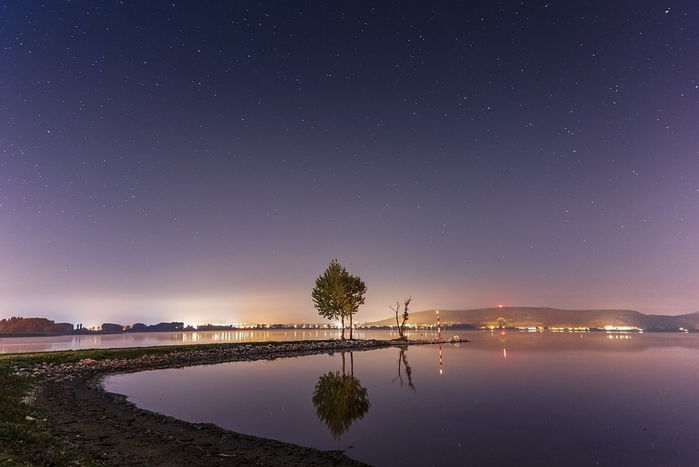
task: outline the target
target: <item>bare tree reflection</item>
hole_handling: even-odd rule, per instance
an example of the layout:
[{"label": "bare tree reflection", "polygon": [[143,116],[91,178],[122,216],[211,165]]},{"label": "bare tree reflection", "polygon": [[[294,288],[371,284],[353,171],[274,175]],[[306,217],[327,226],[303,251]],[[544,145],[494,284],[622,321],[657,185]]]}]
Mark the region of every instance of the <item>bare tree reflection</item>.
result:
[{"label": "bare tree reflection", "polygon": [[333,437],[337,440],[344,434],[355,421],[361,419],[369,409],[370,405],[366,388],[362,387],[359,380],[353,376],[353,355],[350,351],[350,375],[345,374],[345,353],[342,352],[342,371],[326,373],[320,377],[315,387],[312,399],[318,418],[326,424]]},{"label": "bare tree reflection", "polygon": [[398,376],[394,380],[398,379],[400,383],[401,387],[403,387],[405,383],[403,377],[403,368],[405,368],[405,374],[407,381],[407,386],[413,391],[417,391],[412,381],[412,370],[408,362],[406,354],[407,346],[401,346],[399,351],[398,362]]}]

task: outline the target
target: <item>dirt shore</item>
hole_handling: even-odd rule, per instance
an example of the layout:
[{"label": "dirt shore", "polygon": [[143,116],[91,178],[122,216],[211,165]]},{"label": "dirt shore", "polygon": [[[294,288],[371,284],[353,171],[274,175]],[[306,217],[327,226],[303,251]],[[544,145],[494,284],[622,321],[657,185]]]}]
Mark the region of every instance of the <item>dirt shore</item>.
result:
[{"label": "dirt shore", "polygon": [[[217,465],[354,466],[363,464],[347,457],[341,451],[324,451],[233,432],[210,424],[193,424],[137,408],[122,396],[106,392],[101,388],[100,381],[107,374],[113,373],[237,361],[282,358],[330,352],[359,351],[406,344],[402,342],[373,340],[369,341],[336,341],[226,345],[172,352],[167,354],[143,355],[137,358],[92,360],[83,359],[73,363],[46,363],[24,368],[15,368],[16,374],[33,377],[38,383],[29,404],[37,409],[37,428],[43,429],[82,451],[98,464],[119,465]],[[429,342],[411,342],[408,344],[424,344]]]}]

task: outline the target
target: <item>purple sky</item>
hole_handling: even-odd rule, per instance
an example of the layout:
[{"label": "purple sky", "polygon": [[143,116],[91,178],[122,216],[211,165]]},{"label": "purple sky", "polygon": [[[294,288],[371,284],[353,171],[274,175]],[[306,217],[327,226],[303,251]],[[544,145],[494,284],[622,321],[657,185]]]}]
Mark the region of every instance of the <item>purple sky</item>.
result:
[{"label": "purple sky", "polygon": [[85,323],[181,320],[191,323],[320,321],[309,298],[314,279],[334,257],[367,282],[369,296],[358,320],[385,318],[394,300],[413,295],[413,309],[522,305],[579,308],[618,307],[663,314],[699,311],[699,9],[694,1],[638,1],[631,10],[608,2],[485,2],[446,3],[354,2],[338,4],[218,2],[0,2],[0,317],[28,315]]}]

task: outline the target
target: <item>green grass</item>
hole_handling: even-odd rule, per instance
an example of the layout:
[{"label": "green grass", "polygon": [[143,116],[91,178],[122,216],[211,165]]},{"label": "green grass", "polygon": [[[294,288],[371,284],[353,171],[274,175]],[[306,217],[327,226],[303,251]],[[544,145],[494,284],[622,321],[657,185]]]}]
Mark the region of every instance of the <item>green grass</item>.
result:
[{"label": "green grass", "polygon": [[[25,404],[21,401],[31,389],[34,383],[32,379],[19,377],[11,374],[11,370],[8,364],[8,360],[0,361],[0,430],[0,466],[53,465],[57,466],[70,465],[96,465],[96,463],[74,448],[63,441],[51,435],[41,424],[42,413],[35,408]],[[27,416],[35,417],[35,421],[26,420]]]}]

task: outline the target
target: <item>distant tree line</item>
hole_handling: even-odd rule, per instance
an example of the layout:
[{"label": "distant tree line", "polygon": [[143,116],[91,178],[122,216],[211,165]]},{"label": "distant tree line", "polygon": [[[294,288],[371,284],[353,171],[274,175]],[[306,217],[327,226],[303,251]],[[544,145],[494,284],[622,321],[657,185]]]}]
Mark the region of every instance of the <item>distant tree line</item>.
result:
[{"label": "distant tree line", "polygon": [[73,332],[74,326],[69,323],[55,323],[54,321],[43,318],[33,318],[11,317],[12,318],[0,320],[0,334],[29,335],[50,335],[69,334]]},{"label": "distant tree line", "polygon": [[148,325],[141,323],[137,323],[132,326],[125,326],[113,323],[103,323],[99,329],[89,329],[80,324],[76,326],[70,323],[55,323],[54,321],[44,318],[34,318],[12,317],[12,318],[0,320],[0,334],[9,335],[55,335],[78,334],[88,334],[101,333],[110,334],[126,332],[151,332],[182,331],[186,330],[183,322],[164,322],[153,325]]}]

